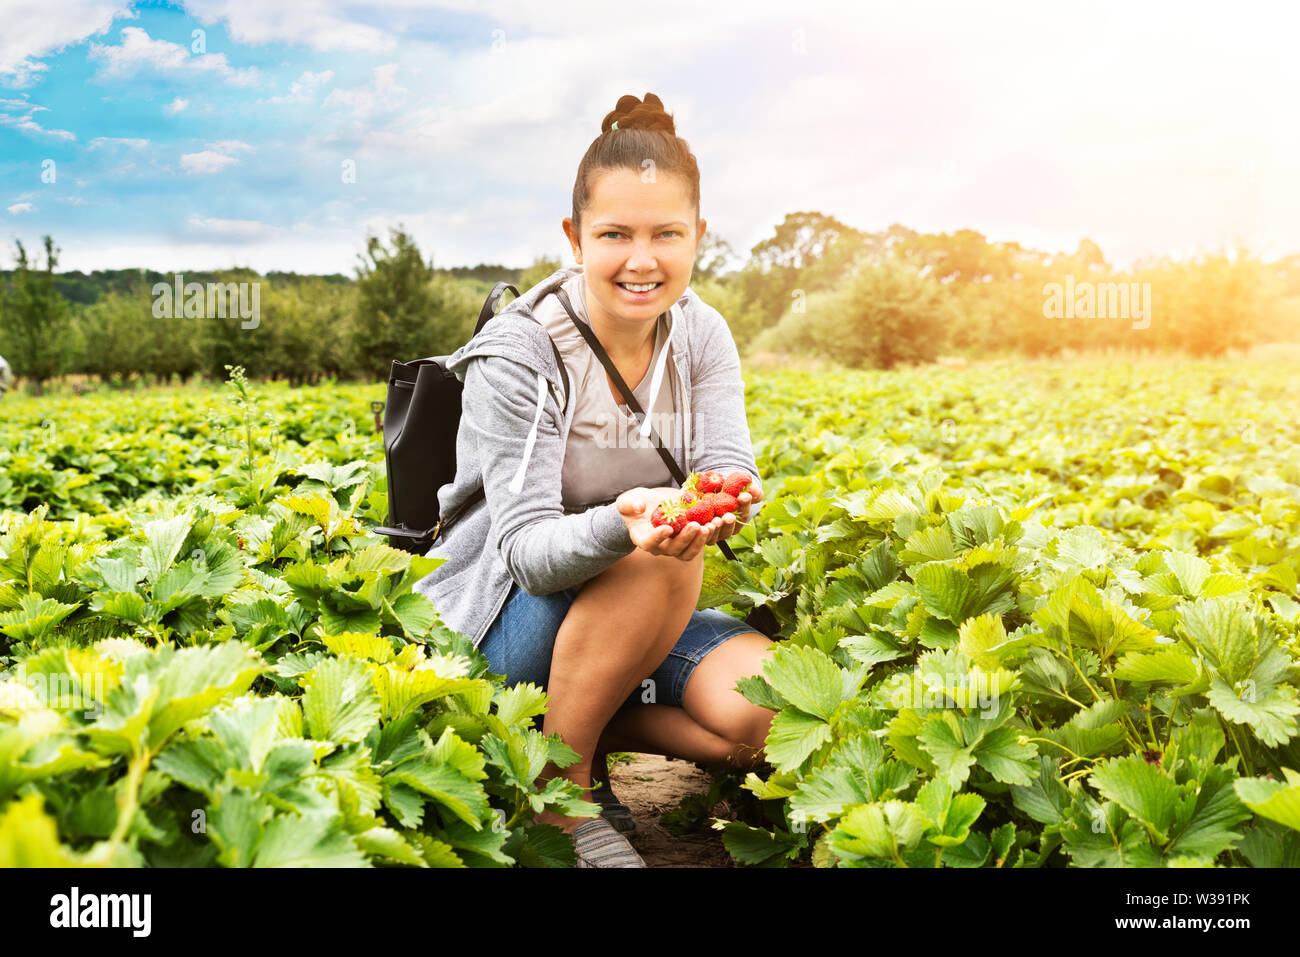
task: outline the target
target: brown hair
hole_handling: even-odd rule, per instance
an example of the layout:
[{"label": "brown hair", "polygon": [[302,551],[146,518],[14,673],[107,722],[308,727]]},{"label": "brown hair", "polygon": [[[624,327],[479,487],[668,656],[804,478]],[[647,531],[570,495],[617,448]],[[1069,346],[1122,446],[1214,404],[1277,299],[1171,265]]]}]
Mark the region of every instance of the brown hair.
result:
[{"label": "brown hair", "polygon": [[657,172],[680,175],[686,180],[698,223],[700,203],[699,168],[687,142],[676,135],[674,120],[664,109],[661,100],[654,93],[647,93],[642,101],[630,93],[619,98],[615,107],[603,120],[601,133],[589,146],[579,166],[573,192],[572,218],[575,230],[580,235],[580,215],[590,202],[590,181],[596,173],[624,168],[642,172],[644,160],[651,159]]}]

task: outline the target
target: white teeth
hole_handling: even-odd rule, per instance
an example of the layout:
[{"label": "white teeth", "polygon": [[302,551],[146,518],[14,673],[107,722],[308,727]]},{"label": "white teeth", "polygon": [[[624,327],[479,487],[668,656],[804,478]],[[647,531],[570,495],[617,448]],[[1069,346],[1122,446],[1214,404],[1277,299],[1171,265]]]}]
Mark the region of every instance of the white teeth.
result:
[{"label": "white teeth", "polygon": [[660,283],[654,283],[639,285],[635,285],[624,283],[619,283],[620,286],[634,292],[644,292],[649,291],[657,287]]}]

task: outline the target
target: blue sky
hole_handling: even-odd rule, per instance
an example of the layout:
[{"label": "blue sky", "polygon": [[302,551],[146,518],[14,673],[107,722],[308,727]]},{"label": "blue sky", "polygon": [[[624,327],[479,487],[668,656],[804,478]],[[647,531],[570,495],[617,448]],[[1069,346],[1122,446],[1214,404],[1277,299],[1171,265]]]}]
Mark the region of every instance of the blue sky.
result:
[{"label": "blue sky", "polygon": [[1282,4],[994,2],[990,3],[664,2],[621,7],[603,0],[328,3],[255,0],[131,3],[73,0],[20,4],[0,2],[0,264],[12,266],[14,237],[35,248],[49,232],[63,250],[60,269],[251,267],[351,273],[368,235],[402,223],[437,265],[528,264],[541,253],[571,261],[562,231],[577,163],[621,94],[659,93],[702,165],[702,211],[711,229],[743,253],[791,212],[813,208],[870,231],[898,222],[921,230],[971,229],[1049,250],[1070,251],[1086,235],[1119,263],[1154,254],[1193,255],[1240,243],[1269,257],[1300,251],[1298,63],[1291,49],[1300,15]]}]

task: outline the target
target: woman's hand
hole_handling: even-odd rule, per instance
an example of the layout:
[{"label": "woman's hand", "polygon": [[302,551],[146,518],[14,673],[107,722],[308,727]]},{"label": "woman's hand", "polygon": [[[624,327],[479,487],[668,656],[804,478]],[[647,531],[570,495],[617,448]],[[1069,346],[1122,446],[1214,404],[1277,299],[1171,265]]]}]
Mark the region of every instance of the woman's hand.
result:
[{"label": "woman's hand", "polygon": [[738,496],[739,507],[736,512],[722,517],[716,517],[705,526],[691,521],[675,536],[670,526],[653,526],[649,521],[654,509],[664,501],[679,496],[681,489],[670,487],[646,488],[637,487],[626,491],[616,499],[616,505],[627,526],[631,539],[636,546],[653,554],[675,557],[685,561],[692,561],[708,546],[729,537],[749,521],[751,504],[762,500],[761,490],[747,491]]},{"label": "woman's hand", "polygon": [[763,498],[762,490],[751,485],[750,490],[741,493],[737,498],[739,504],[737,510],[722,518],[724,523],[716,538],[712,539],[709,544],[729,537],[739,531],[741,527],[750,521],[751,513],[751,506],[760,502]]}]

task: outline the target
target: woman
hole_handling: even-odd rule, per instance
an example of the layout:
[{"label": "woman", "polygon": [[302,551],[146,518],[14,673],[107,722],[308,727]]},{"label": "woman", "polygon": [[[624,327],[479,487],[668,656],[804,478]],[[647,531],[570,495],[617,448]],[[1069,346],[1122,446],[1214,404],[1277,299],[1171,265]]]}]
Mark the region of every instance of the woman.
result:
[{"label": "woman", "polygon": [[[656,753],[704,763],[754,768],[759,762],[773,712],[747,702],[733,687],[744,676],[760,673],[772,641],[719,610],[697,611],[705,547],[727,538],[750,520],[763,496],[749,436],[738,353],[724,319],[687,287],[705,222],[699,215],[699,171],[694,157],[655,95],[621,97],[579,165],[571,216],[562,223],[578,266],[560,270],[513,301],[444,364],[464,383],[455,480],[439,489],[441,515],[447,516],[482,487],[485,493],[428,552],[447,561],[416,586],[431,599],[447,625],[471,637],[497,674],[546,687],[550,696],[542,732],[558,734],[582,759],[564,770],[549,765],[542,778],[560,775],[589,791],[610,750]],[[676,533],[649,521],[656,504],[677,493],[671,473],[646,435],[652,425],[684,472],[744,470],[756,479],[735,513]],[[580,866],[645,866],[630,844],[604,818],[584,819],[543,812],[537,818],[572,833]],[[554,294],[562,286],[579,318],[587,322],[649,417],[640,423]],[[567,390],[555,353],[567,371]]]}]

